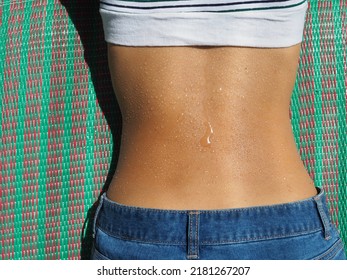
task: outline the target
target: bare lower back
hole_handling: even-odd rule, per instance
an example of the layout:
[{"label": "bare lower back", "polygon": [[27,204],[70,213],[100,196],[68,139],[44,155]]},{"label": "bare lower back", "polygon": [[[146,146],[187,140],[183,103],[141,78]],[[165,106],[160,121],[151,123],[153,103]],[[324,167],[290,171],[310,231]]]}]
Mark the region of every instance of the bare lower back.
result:
[{"label": "bare lower back", "polygon": [[138,48],[109,45],[109,64],[114,88],[122,112],[123,126],[120,155],[116,172],[108,191],[108,197],[122,204],[153,208],[178,209],[213,209],[241,207],[281,203],[307,198],[316,193],[313,182],[306,170],[296,149],[289,116],[289,106],[298,64],[300,44],[290,48],[270,49],[223,47],[142,47]]}]

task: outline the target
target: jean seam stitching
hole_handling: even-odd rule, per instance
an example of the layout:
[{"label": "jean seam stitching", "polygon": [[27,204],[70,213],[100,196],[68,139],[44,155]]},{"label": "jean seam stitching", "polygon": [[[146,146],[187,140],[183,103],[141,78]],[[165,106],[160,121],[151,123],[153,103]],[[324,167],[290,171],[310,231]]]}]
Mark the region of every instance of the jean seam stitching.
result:
[{"label": "jean seam stitching", "polygon": [[191,250],[191,245],[192,229],[192,222],[191,213],[189,216],[190,220],[190,221],[189,225],[190,223],[189,234],[189,240],[188,238],[189,243],[187,244],[189,244],[189,248],[188,253],[190,257],[192,255]]},{"label": "jean seam stitching", "polygon": [[328,250],[318,256],[314,258],[314,260],[318,260],[322,259],[326,256],[334,252],[335,249],[336,251],[336,253],[331,257],[327,259],[329,259],[333,258],[343,246],[342,240],[339,238]]},{"label": "jean seam stitching", "polygon": [[251,241],[260,241],[269,240],[277,238],[295,237],[308,233],[314,233],[323,230],[320,228],[316,230],[312,230],[306,231],[296,232],[292,234],[278,235],[269,236],[265,236],[260,238],[253,238],[241,239],[231,240],[215,241],[217,242],[209,241],[204,241],[200,243],[203,245],[210,245],[221,244],[225,244],[230,243],[228,244],[237,243],[243,243]]},{"label": "jean seam stitching", "polygon": [[324,234],[324,238],[327,240],[331,239],[330,230],[330,225],[329,227],[330,222],[326,212],[324,210],[323,205],[321,199],[317,198],[314,200],[316,201],[317,209],[319,213],[319,215],[323,225]]},{"label": "jean seam stitching", "polygon": [[103,203],[103,198],[104,198],[102,194],[99,201],[99,203],[95,212],[95,214],[93,222],[93,231],[92,235],[94,239],[95,238],[96,230],[96,226],[97,218]]},{"label": "jean seam stitching", "polygon": [[337,248],[334,254],[329,258],[327,259],[331,260],[335,258],[338,253],[344,249],[342,245],[341,247]]},{"label": "jean seam stitching", "polygon": [[94,251],[96,252],[96,255],[100,255],[104,258],[108,260],[112,260],[106,256],[100,252],[100,251],[95,248],[94,247]]},{"label": "jean seam stitching", "polygon": [[141,243],[147,243],[145,244],[152,243],[161,244],[165,245],[166,244],[171,246],[178,245],[186,245],[186,243],[181,241],[163,242],[159,240],[147,240],[131,238],[128,237],[120,234],[116,235],[113,234],[99,225],[97,228],[102,231],[106,234],[112,238],[114,238],[129,241],[133,241]]},{"label": "jean seam stitching", "polygon": [[199,242],[198,237],[199,226],[198,228],[199,225],[198,221],[199,217],[199,213],[198,211],[195,215],[196,223],[195,231],[196,235],[195,240],[195,251],[198,259],[199,254],[198,247],[198,240]]},{"label": "jean seam stitching", "polygon": [[[316,228],[318,229],[314,229],[306,231],[296,232],[292,234],[288,235],[289,234],[281,235],[266,236],[259,238],[253,238],[230,240],[226,240],[218,241],[214,242],[206,241],[201,242],[202,245],[216,244],[235,243],[243,243],[249,241],[258,241],[267,240],[275,238],[279,238],[292,237],[298,236],[309,233],[315,233],[323,230],[321,229],[323,228]],[[142,239],[130,238],[127,236],[119,234],[116,235],[99,225],[96,227],[98,228],[111,237],[112,237],[124,240],[141,242],[146,243],[172,244],[173,245],[183,245],[187,244],[186,242],[178,241],[168,241],[162,242],[164,241],[149,239],[151,240]]]}]

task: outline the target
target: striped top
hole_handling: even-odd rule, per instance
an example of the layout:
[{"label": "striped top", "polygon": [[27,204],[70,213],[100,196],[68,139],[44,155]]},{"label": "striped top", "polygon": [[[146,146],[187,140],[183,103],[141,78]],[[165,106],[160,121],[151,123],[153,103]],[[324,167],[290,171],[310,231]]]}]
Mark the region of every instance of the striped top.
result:
[{"label": "striped top", "polygon": [[301,42],[308,4],[306,0],[121,0],[100,0],[100,12],[103,23],[106,41],[117,45],[138,46],[176,46],[195,45],[267,47],[287,47]]}]

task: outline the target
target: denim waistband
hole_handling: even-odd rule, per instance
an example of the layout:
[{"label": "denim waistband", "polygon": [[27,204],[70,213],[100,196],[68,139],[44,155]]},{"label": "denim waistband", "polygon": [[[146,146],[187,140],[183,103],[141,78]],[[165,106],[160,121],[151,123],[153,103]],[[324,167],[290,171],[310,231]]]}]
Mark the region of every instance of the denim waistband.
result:
[{"label": "denim waistband", "polygon": [[302,235],[322,230],[325,239],[330,239],[330,227],[331,223],[326,202],[326,197],[323,189],[317,188],[318,192],[316,196],[303,200],[287,203],[254,207],[206,210],[179,210],[148,208],[124,205],[111,200],[103,192],[96,211],[93,228],[94,236],[96,227],[112,236],[128,240],[143,242],[173,244],[188,244],[199,238],[199,244],[220,244],[245,242]]}]

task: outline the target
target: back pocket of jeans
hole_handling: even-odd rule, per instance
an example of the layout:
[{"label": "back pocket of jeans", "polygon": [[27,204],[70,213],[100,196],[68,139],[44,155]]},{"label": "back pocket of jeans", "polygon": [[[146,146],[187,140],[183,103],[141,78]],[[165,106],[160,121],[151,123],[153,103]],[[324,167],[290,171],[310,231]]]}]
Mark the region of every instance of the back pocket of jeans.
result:
[{"label": "back pocket of jeans", "polygon": [[111,260],[99,252],[96,248],[94,248],[92,256],[92,260]]},{"label": "back pocket of jeans", "polygon": [[339,239],[328,249],[324,252],[317,256],[312,259],[314,260],[328,260],[341,259],[345,259],[344,248],[341,238],[337,238]]},{"label": "back pocket of jeans", "polygon": [[95,235],[92,253],[92,259],[95,260],[111,260],[111,258],[107,255],[106,251],[105,254],[103,251],[105,246],[108,247],[109,243],[106,239],[105,241],[103,237],[104,234],[97,226],[95,230]]}]

